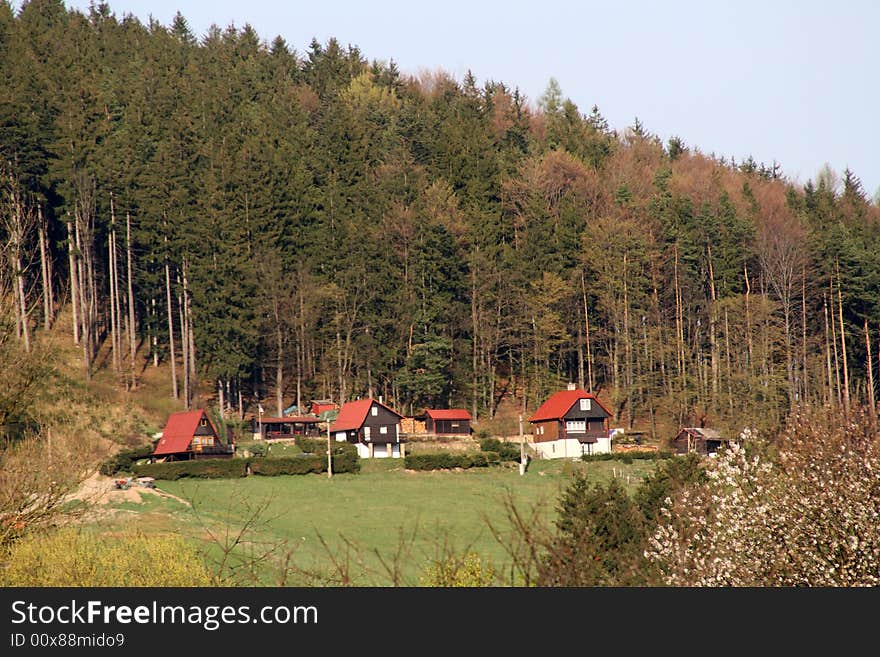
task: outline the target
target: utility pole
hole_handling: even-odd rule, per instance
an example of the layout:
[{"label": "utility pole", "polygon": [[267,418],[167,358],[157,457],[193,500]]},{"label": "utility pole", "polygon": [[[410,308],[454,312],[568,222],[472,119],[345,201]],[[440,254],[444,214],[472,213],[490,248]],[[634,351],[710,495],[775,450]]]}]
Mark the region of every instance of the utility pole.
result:
[{"label": "utility pole", "polygon": [[519,427],[520,449],[520,457],[519,474],[522,476],[525,472],[526,460],[524,448],[524,437],[522,423],[522,416],[521,414],[518,416],[519,420]]},{"label": "utility pole", "polygon": [[332,478],[333,475],[332,470],[332,456],[331,443],[330,422],[328,418],[327,423],[327,457],[328,479]]}]

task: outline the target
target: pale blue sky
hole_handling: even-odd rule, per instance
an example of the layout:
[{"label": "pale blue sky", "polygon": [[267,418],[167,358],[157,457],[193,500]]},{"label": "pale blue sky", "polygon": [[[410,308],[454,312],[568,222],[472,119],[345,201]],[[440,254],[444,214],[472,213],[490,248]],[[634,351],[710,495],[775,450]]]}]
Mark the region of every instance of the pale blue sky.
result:
[{"label": "pale blue sky", "polygon": [[[534,103],[554,76],[564,92],[586,114],[595,103],[615,130],[631,125],[635,117],[664,141],[675,134],[704,152],[780,163],[785,176],[802,183],[815,176],[825,161],[840,174],[848,165],[861,179],[869,197],[880,188],[880,74],[880,3],[874,0],[800,1],[791,0],[566,2],[561,0],[485,2],[450,0],[429,4],[401,0],[278,2],[263,0],[214,0],[208,3],[182,0],[109,0],[110,9],[119,17],[130,12],[146,23],[150,15],[167,26],[178,9],[199,38],[213,22],[221,27],[252,25],[266,42],[280,35],[301,54],[315,36],[321,43],[334,36],[344,45],[357,45],[367,59],[394,60],[405,74],[441,68],[460,80],[469,68],[481,83],[493,79],[518,88]],[[67,6],[86,10],[90,0],[66,0]]]}]

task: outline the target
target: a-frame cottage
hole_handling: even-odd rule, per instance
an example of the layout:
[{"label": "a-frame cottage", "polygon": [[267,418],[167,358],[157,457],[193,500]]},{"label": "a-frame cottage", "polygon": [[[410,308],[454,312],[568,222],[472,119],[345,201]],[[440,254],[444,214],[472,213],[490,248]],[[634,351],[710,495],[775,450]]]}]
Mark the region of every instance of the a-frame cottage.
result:
[{"label": "a-frame cottage", "polygon": [[170,414],[162,435],[155,446],[151,461],[161,460],[172,461],[202,458],[222,458],[231,457],[234,452],[234,445],[223,440],[205,411],[202,409]]},{"label": "a-frame cottage", "polygon": [[391,457],[396,458],[405,456],[405,440],[400,431],[400,421],[403,416],[379,401],[370,398],[344,403],[336,419],[329,429],[336,441],[347,441],[356,445],[360,458],[378,458]]},{"label": "a-frame cottage", "polygon": [[542,458],[579,458],[585,454],[595,454],[611,452],[611,441],[608,423],[612,413],[591,393],[571,386],[566,390],[555,393],[543,403],[529,420],[532,425],[533,440],[532,445]]}]

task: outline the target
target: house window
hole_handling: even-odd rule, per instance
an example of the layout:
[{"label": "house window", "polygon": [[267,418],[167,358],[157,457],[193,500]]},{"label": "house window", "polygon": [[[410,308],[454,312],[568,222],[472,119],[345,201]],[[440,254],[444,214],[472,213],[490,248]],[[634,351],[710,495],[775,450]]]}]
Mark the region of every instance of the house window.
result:
[{"label": "house window", "polygon": [[370,441],[371,431],[371,427],[365,425],[364,430],[364,436],[366,441]]},{"label": "house window", "polygon": [[378,407],[374,406],[372,406],[371,409],[371,415],[373,416],[377,416],[378,414]]},{"label": "house window", "polygon": [[207,420],[206,418],[202,418],[200,421],[200,426],[205,427],[203,426],[207,426]]},{"label": "house window", "polygon": [[197,436],[193,438],[192,443],[193,446],[197,446],[201,445],[201,438]]},{"label": "house window", "polygon": [[381,426],[380,429],[380,434],[387,434],[387,426]]},{"label": "house window", "polygon": [[336,432],[336,440],[339,441],[344,441],[348,438],[346,432]]},{"label": "house window", "polygon": [[566,431],[569,433],[586,433],[586,421],[566,421]]},{"label": "house window", "polygon": [[587,411],[591,410],[591,400],[589,399],[580,399],[580,410],[583,411]]}]

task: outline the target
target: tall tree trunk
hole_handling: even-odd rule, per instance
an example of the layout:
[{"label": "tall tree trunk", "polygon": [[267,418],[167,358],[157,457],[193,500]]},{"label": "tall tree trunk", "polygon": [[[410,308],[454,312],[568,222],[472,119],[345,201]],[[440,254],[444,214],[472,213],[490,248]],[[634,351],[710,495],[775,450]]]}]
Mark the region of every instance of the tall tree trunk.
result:
[{"label": "tall tree trunk", "polygon": [[[189,410],[191,401],[190,386],[190,378],[188,342],[188,324],[186,318],[186,305],[181,291],[178,295],[178,307],[180,319],[181,332],[182,352],[183,382],[183,395],[186,409]],[[178,276],[178,289],[182,288],[179,275]]]},{"label": "tall tree trunk", "polygon": [[585,276],[583,271],[581,272],[582,296],[584,315],[586,348],[587,370],[587,380],[588,386],[587,390],[592,393],[594,386],[593,365],[590,327],[588,301],[585,283]]},{"label": "tall tree trunk", "polygon": [[277,416],[281,417],[283,413],[283,334],[279,319],[276,323],[276,346],[277,350],[276,361],[276,398]]},{"label": "tall tree trunk", "polygon": [[842,299],[842,288],[839,268],[839,264],[836,262],[838,289],[838,304],[840,328],[841,358],[843,367],[844,383],[843,395],[844,403],[844,409],[848,412],[850,405],[850,398],[847,351],[846,352],[845,328],[843,316]]},{"label": "tall tree trunk", "polygon": [[135,305],[133,291],[133,275],[130,213],[126,212],[126,219],[127,263],[127,287],[128,309],[128,330],[130,357],[130,376],[131,380],[130,384],[132,389],[137,388],[136,367],[136,335],[137,331],[135,309]]},{"label": "tall tree trunk", "polygon": [[70,287],[73,327],[73,337],[75,346],[80,344],[80,327],[78,269],[76,262],[76,244],[71,221],[66,222],[68,237],[68,255],[69,269]]},{"label": "tall tree trunk", "polygon": [[38,207],[38,237],[40,250],[43,308],[44,330],[48,331],[51,327],[53,316],[52,283],[47,254],[47,243],[46,228],[42,211],[42,207]]},{"label": "tall tree trunk", "polygon": [[717,300],[711,244],[707,244],[707,251],[711,302],[710,306],[709,321],[709,329],[711,368],[711,372],[712,408],[717,410],[719,393],[720,359],[716,333],[717,329]]},{"label": "tall tree trunk", "polygon": [[823,292],[824,333],[827,376],[826,403],[835,404],[834,378],[832,368],[831,347],[831,343],[829,335],[829,319],[827,294]]},{"label": "tall tree trunk", "polygon": [[167,314],[167,324],[168,324],[171,378],[172,386],[172,394],[174,399],[179,399],[178,382],[176,368],[176,359],[174,335],[172,302],[170,276],[170,269],[167,252],[167,236],[165,237],[166,253],[164,266],[165,274],[166,292]]},{"label": "tall tree trunk", "polygon": [[14,247],[14,272],[16,284],[18,311],[21,328],[21,335],[26,353],[31,351],[28,315],[24,281],[24,271],[21,257],[20,244],[16,243]]},{"label": "tall tree trunk", "polygon": [[868,386],[867,391],[867,403],[869,408],[869,412],[872,419],[876,419],[875,390],[873,372],[873,361],[871,349],[871,343],[867,318],[865,318],[864,323],[867,359],[866,358],[867,381]]},{"label": "tall tree trunk", "polygon": [[108,234],[108,259],[109,281],[110,329],[112,364],[114,372],[120,371],[119,352],[117,347],[116,298],[115,266],[114,257],[114,245],[115,217],[114,205],[112,191],[110,194],[110,203],[111,221],[110,230]]},{"label": "tall tree trunk", "polygon": [[806,302],[806,286],[805,263],[802,266],[802,356],[802,379],[803,401],[808,401],[809,389],[808,363],[807,352],[807,325]]}]

